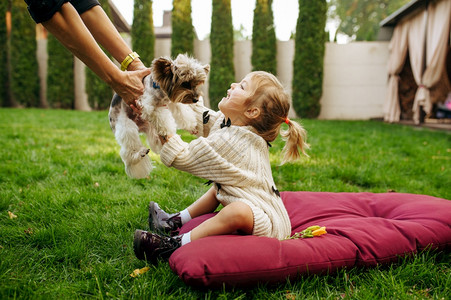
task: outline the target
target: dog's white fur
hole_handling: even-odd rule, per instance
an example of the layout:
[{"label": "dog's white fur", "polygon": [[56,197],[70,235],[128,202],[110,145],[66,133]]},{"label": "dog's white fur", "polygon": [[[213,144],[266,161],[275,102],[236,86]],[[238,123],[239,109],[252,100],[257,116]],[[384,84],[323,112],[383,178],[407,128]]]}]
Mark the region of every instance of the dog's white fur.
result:
[{"label": "dog's white fur", "polygon": [[[139,129],[136,123],[128,117],[125,110],[121,110],[117,120],[114,134],[119,145],[121,146],[120,155],[125,165],[125,170],[127,175],[132,178],[145,178],[153,168],[150,160],[146,155],[150,151],[142,143],[139,136]],[[148,138],[149,141],[149,134],[147,134]]]},{"label": "dog's white fur", "polygon": [[200,85],[205,82],[209,69],[209,65],[202,65],[196,60],[185,55],[180,55],[173,61],[168,58],[155,59],[152,63],[152,75],[145,78],[144,83],[145,89],[143,94],[137,102],[141,115],[137,116],[121,98],[115,95],[113,99],[109,114],[111,127],[121,148],[120,155],[125,165],[125,169],[128,176],[134,178],[145,178],[153,168],[149,158],[146,154],[150,151],[142,143],[138,132],[145,133],[150,148],[156,153],[160,153],[162,146],[159,136],[175,135],[177,127],[195,133],[197,124],[196,117],[190,105],[182,103],[195,103],[201,95]]}]

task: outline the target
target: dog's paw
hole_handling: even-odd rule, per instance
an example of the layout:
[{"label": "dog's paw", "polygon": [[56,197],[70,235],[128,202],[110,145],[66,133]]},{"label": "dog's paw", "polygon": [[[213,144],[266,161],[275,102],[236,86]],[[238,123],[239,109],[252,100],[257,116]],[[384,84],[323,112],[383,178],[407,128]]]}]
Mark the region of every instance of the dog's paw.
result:
[{"label": "dog's paw", "polygon": [[159,154],[160,154],[161,150],[163,146],[159,138],[149,138],[149,136],[147,140],[150,147],[154,153]]},{"label": "dog's paw", "polygon": [[139,151],[140,156],[143,157],[144,157],[149,153],[150,149],[143,149]]},{"label": "dog's paw", "polygon": [[177,125],[177,128],[186,130],[190,132],[195,132],[197,127],[197,122],[196,115],[192,108],[188,104],[174,103],[170,103],[168,106],[174,118]]},{"label": "dog's paw", "polygon": [[136,164],[143,160],[150,150],[148,148],[144,147],[140,147],[136,150],[134,149],[130,149],[123,147],[122,146],[120,153],[120,155],[123,161],[126,165],[131,165]]},{"label": "dog's paw", "polygon": [[174,119],[171,113],[167,108],[168,107],[158,107],[155,111],[154,117],[152,121],[151,120],[151,124],[155,129],[157,135],[162,136],[172,135],[176,133],[176,124]]},{"label": "dog's paw", "polygon": [[[121,157],[125,165],[126,172],[129,177],[138,179],[141,178],[145,178],[151,171],[153,167],[152,166],[150,159],[147,155],[149,152],[151,150],[145,147],[141,147],[137,150],[121,151]],[[125,150],[124,148],[120,150]]]},{"label": "dog's paw", "polygon": [[127,165],[126,163],[125,168],[126,173],[130,178],[139,179],[146,178],[152,170],[154,168],[149,158],[143,157],[145,158],[141,159],[138,163]]},{"label": "dog's paw", "polygon": [[131,158],[132,156],[132,161],[135,163],[139,161],[145,157],[149,152],[150,150],[148,148],[142,147],[137,151],[132,151]]},{"label": "dog's paw", "polygon": [[197,123],[195,122],[188,122],[190,123],[186,123],[183,129],[184,129],[193,133],[194,134],[196,134],[198,132],[197,127]]}]

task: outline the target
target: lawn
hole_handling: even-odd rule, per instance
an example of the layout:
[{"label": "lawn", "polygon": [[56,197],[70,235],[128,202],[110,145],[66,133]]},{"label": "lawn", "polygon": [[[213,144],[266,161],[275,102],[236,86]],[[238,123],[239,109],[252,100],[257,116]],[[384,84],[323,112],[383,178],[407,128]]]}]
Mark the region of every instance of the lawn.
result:
[{"label": "lawn", "polygon": [[[252,289],[227,289],[203,291],[186,286],[170,269],[167,263],[161,262],[136,279],[128,276],[134,269],[143,267],[147,264],[135,258],[132,247],[134,229],[147,229],[147,205],[151,198],[168,211],[175,212],[184,208],[209,188],[203,184],[206,180],[163,166],[156,154],[150,154],[156,168],[146,179],[134,180],[127,178],[119,154],[119,148],[109,127],[106,112],[83,112],[58,110],[16,109],[0,109],[0,299],[72,299],[76,298],[165,299],[249,299],[388,299],[449,299],[451,283],[451,256],[449,252],[423,252],[392,265],[366,269],[341,270],[334,274],[322,276],[306,276],[295,282],[288,282],[275,286],[259,286]],[[309,134],[310,157],[293,164],[280,165],[282,141],[277,140],[270,149],[274,177],[279,191],[382,192],[390,191],[422,194],[451,199],[451,133],[405,126],[366,121],[334,121],[302,120]],[[185,140],[193,139],[189,134],[183,134]],[[9,211],[18,217],[10,218]]]}]

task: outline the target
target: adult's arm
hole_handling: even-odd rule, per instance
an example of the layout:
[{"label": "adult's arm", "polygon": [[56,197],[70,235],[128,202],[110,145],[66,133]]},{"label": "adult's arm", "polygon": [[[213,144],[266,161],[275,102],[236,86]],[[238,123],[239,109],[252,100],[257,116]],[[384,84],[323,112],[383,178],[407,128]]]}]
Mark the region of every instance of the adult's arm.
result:
[{"label": "adult's arm", "polygon": [[[80,15],[83,21],[97,42],[99,43],[120,63],[125,59],[127,55],[131,53],[132,51],[128,45],[121,36],[102,8],[98,4]],[[137,58],[128,66],[127,70],[131,71],[146,68],[139,58]]]},{"label": "adult's arm", "polygon": [[[55,13],[51,19],[42,23],[45,28],[51,33],[68,49],[81,60],[104,81],[112,87],[115,91],[126,103],[131,104],[143,93],[144,87],[141,79],[150,73],[150,69],[144,69],[136,71],[126,72],[120,71],[116,66],[101,49],[73,6],[69,3],[65,3],[58,12]],[[112,53],[113,57],[120,55],[118,50],[112,49]],[[91,9],[97,10],[97,6]],[[130,49],[125,49],[124,52]]]}]

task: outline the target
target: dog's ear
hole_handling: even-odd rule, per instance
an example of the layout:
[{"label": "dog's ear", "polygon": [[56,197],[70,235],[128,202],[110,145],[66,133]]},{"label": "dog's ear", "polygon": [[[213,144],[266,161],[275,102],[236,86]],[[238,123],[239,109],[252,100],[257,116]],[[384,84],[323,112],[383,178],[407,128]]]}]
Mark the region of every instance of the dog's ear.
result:
[{"label": "dog's ear", "polygon": [[151,70],[154,80],[160,83],[164,81],[165,79],[172,78],[174,74],[173,75],[172,66],[172,62],[169,58],[161,57],[153,60]]}]

